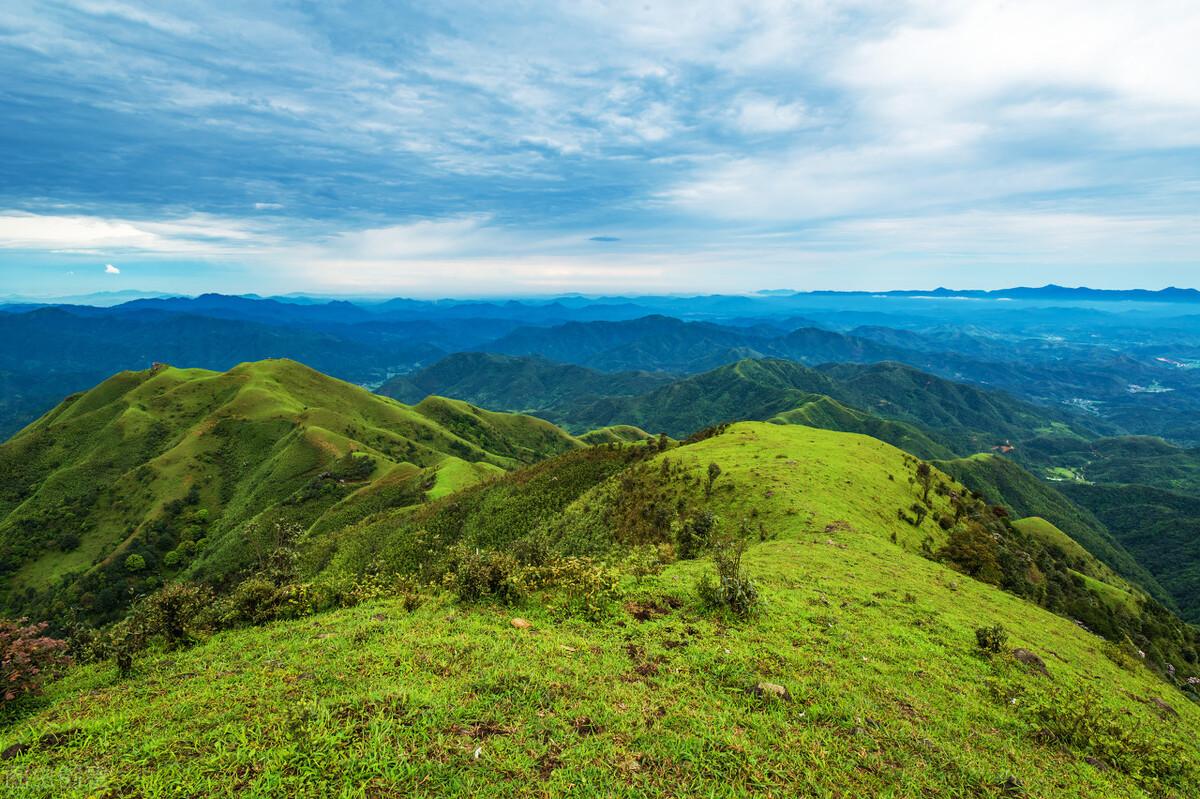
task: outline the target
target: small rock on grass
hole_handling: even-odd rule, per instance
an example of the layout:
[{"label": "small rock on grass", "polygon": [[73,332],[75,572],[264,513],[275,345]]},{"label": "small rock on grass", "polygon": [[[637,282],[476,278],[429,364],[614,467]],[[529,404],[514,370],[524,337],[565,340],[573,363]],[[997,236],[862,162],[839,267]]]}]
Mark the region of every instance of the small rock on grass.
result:
[{"label": "small rock on grass", "polygon": [[1017,648],[1012,650],[1011,654],[1013,658],[1022,663],[1032,670],[1048,677],[1049,673],[1045,663],[1040,657],[1028,649],[1021,648]]},{"label": "small rock on grass", "polygon": [[532,627],[531,622],[523,618],[515,617],[510,620],[510,624],[517,629],[528,629]]},{"label": "small rock on grass", "polygon": [[756,695],[765,699],[788,701],[792,698],[790,693],[786,687],[778,684],[767,682],[758,682],[751,691]]}]

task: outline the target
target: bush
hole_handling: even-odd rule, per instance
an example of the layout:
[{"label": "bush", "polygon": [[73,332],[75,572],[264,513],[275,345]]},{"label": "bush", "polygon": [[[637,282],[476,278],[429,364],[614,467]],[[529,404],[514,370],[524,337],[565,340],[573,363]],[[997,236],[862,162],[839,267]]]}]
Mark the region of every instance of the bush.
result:
[{"label": "bush", "polygon": [[525,594],[523,569],[515,557],[506,552],[484,551],[458,543],[448,551],[447,569],[442,580],[443,585],[461,601],[475,601],[485,597],[493,597],[506,604],[513,604],[521,600]]},{"label": "bush", "polygon": [[760,601],[757,588],[753,582],[741,569],[741,558],[746,546],[745,538],[721,540],[714,549],[713,560],[717,575],[716,581],[710,573],[703,576],[696,588],[702,603],[711,609],[725,608],[739,616],[747,616],[757,608]]},{"label": "bush", "polygon": [[998,624],[990,627],[980,627],[975,630],[976,641],[979,649],[988,654],[997,654],[1005,650],[1008,639],[1008,633],[1002,625]]},{"label": "bush", "polygon": [[1101,651],[1109,660],[1124,670],[1134,673],[1141,665],[1141,656],[1136,646],[1127,637],[1120,643],[1106,640],[1101,646]]},{"label": "bush", "polygon": [[663,558],[663,549],[662,545],[657,546],[650,544],[634,547],[627,558],[625,563],[627,571],[640,583],[643,578],[660,574],[665,567],[666,563]]},{"label": "bush", "polygon": [[705,497],[711,497],[712,492],[715,482],[722,472],[721,467],[714,462],[709,464],[706,474],[707,478],[705,486]]},{"label": "bush", "polygon": [[223,624],[245,623],[254,625],[269,622],[279,617],[280,607],[284,600],[282,593],[272,581],[264,577],[256,576],[243,580],[228,596],[228,608],[222,620]]},{"label": "bush", "polygon": [[141,625],[146,639],[161,635],[169,651],[193,643],[198,635],[214,627],[214,621],[207,616],[214,603],[214,595],[209,587],[188,583],[171,583],[137,603],[130,617],[131,621]]},{"label": "bush", "polygon": [[139,554],[135,553],[130,555],[125,559],[124,564],[125,569],[130,572],[138,572],[144,570],[146,566],[145,558]]},{"label": "bush", "polygon": [[678,558],[687,560],[697,558],[709,545],[717,526],[716,518],[712,513],[705,511],[688,518],[680,526],[676,533],[676,544],[675,549]]},{"label": "bush", "polygon": [[559,590],[563,598],[562,609],[571,615],[580,615],[594,620],[603,616],[620,596],[620,577],[617,571],[588,557],[566,557],[554,559],[542,566],[525,570],[519,580],[524,591],[546,588]]},{"label": "bush", "polygon": [[71,662],[67,654],[68,642],[43,635],[48,625],[44,623],[26,625],[24,619],[16,621],[0,619],[0,677],[2,681],[3,701],[9,703],[24,695],[40,693],[44,681],[54,676]]}]

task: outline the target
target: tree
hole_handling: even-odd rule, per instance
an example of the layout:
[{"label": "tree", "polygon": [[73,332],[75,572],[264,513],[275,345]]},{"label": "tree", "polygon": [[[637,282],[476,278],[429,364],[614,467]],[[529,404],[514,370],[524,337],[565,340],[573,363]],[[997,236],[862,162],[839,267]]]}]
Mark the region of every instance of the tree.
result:
[{"label": "tree", "polygon": [[146,568],[146,563],[145,558],[139,554],[135,553],[128,556],[125,560],[124,565],[126,570],[130,572],[138,572]]},{"label": "tree", "polygon": [[721,467],[713,461],[707,468],[707,482],[705,488],[705,492],[706,498],[711,496],[713,485],[722,472]]},{"label": "tree", "polygon": [[929,464],[925,462],[918,463],[916,472],[918,480],[923,488],[923,495],[922,500],[927,506],[929,502],[929,494],[933,481],[933,473]]}]

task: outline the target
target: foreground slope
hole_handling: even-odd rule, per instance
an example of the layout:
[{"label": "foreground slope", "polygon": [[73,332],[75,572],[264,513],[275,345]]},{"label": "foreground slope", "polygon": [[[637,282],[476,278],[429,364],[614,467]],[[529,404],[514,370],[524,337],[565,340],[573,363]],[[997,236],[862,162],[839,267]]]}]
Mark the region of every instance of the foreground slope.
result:
[{"label": "foreground slope", "polygon": [[[2,746],[43,741],[0,762],[12,796],[143,795],[363,796],[468,794],[482,796],[670,796],[689,795],[1186,797],[1200,791],[1195,746],[1200,710],[1139,663],[1108,658],[1102,640],[1059,616],[919,555],[922,537],[942,534],[916,528],[895,513],[918,496],[906,455],[872,439],[793,426],[740,424],[713,438],[663,453],[604,480],[538,525],[544,534],[585,531],[597,517],[619,519],[630,495],[698,501],[730,526],[745,518],[766,540],[753,546],[744,564],[763,590],[764,609],[745,621],[702,612],[689,589],[706,562],[681,562],[639,583],[626,579],[624,602],[591,619],[565,614],[553,595],[529,601],[516,611],[489,604],[459,604],[437,594],[413,612],[400,600],[384,600],[312,618],[219,634],[193,650],[152,657],[122,683],[108,664],[79,668],[51,688],[39,711],[0,734]],[[1046,672],[1003,654],[985,658],[975,650],[975,628],[998,623],[1010,630],[1011,643],[1040,655]],[[710,462],[723,469],[706,500],[700,487]],[[786,688],[785,699],[755,687],[763,681]],[[949,511],[949,495],[933,494],[934,512]],[[508,623],[515,612],[533,623],[527,630]]]},{"label": "foreground slope", "polygon": [[0,447],[0,556],[10,607],[40,610],[43,617],[52,617],[55,602],[79,605],[87,613],[103,617],[134,594],[153,588],[157,580],[191,572],[215,579],[244,567],[258,546],[254,531],[282,521],[308,527],[349,497],[364,491],[387,505],[410,504],[582,444],[549,423],[529,417],[483,411],[465,403],[432,397],[410,408],[284,359],[243,364],[225,373],[166,367],[119,374],[87,392],[70,398]]}]

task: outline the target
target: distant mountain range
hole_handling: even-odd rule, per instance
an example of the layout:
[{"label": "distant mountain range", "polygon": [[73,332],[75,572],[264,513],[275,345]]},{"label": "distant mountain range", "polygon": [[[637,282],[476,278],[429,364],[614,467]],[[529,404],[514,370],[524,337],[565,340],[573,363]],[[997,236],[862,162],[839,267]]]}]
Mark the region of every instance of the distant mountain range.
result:
[{"label": "distant mountain range", "polygon": [[[258,294],[189,296],[171,292],[157,292],[129,289],[85,294],[44,297],[11,294],[0,296],[0,304],[78,304],[106,306],[138,299],[195,299],[218,296],[301,305],[320,305],[332,303],[351,303],[369,309],[392,310],[403,308],[409,310],[422,307],[499,307],[516,305],[524,308],[567,304],[594,307],[610,303],[637,304],[639,300],[663,298],[637,296],[593,297],[574,295],[523,298],[499,303],[486,300],[464,299],[421,300],[405,298],[385,299],[371,296],[347,297],[300,293],[264,296]],[[1026,300],[1179,302],[1188,303],[1200,302],[1200,289],[1169,287],[1161,289],[1101,289],[1047,284],[1039,287],[1013,287],[997,289],[953,289],[942,287],[931,289],[899,289],[872,291],[770,289],[753,292],[749,297],[782,298],[803,296],[836,297],[958,298]],[[748,295],[725,295],[733,298]],[[700,299],[676,297],[672,299]]]}]

